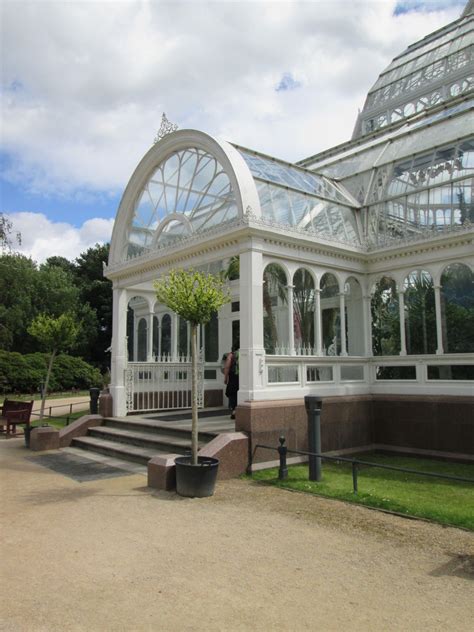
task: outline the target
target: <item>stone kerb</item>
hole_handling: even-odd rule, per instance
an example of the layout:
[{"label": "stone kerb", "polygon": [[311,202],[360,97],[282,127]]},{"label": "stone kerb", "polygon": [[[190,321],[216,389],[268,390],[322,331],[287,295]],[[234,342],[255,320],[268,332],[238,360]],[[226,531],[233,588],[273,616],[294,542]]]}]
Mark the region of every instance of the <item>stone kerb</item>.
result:
[{"label": "stone kerb", "polygon": [[104,420],[103,415],[92,415],[85,415],[59,431],[59,443],[58,447],[66,447],[70,446],[73,439],[77,437],[85,436],[89,428],[102,425]]}]

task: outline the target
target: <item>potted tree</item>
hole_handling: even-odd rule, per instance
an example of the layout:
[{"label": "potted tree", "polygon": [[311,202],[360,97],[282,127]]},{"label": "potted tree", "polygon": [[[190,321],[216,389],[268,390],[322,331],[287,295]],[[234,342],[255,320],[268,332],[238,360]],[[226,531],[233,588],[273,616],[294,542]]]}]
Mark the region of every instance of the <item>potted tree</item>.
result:
[{"label": "potted tree", "polygon": [[190,323],[191,335],[192,381],[192,436],[191,455],[176,458],[176,488],[178,493],[184,496],[199,497],[209,496],[213,494],[217,473],[218,459],[198,457],[198,364],[197,331],[199,325],[208,323],[214,313],[231,300],[229,293],[224,287],[224,282],[222,278],[211,274],[206,274],[192,269],[188,270],[179,269],[170,271],[167,277],[155,282],[154,286],[158,300],[184,319]]}]

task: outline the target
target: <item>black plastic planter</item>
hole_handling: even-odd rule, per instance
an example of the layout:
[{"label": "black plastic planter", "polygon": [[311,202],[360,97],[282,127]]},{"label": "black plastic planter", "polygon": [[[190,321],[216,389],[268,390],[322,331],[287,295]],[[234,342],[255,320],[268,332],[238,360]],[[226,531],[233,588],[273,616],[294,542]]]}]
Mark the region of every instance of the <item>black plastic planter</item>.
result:
[{"label": "black plastic planter", "polygon": [[219,459],[208,457],[198,457],[198,465],[192,465],[190,456],[183,456],[175,458],[176,470],[176,490],[179,495],[189,497],[205,497],[212,496],[214,492],[218,469]]}]

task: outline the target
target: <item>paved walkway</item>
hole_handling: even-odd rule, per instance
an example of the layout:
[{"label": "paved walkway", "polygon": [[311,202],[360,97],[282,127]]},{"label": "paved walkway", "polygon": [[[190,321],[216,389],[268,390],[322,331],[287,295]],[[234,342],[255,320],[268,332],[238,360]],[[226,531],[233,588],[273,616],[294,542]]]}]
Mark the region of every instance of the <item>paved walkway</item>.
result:
[{"label": "paved walkway", "polygon": [[473,586],[473,535],[463,531],[400,518],[349,505],[270,488],[239,480],[220,482],[213,499],[183,499],[172,493],[150,491],[142,474],[132,474],[80,483],[29,460],[40,455],[25,450],[20,439],[0,440],[1,490],[1,555],[2,617],[1,630],[34,632],[77,631],[85,632],[198,631],[403,630],[471,630],[474,615]]}]

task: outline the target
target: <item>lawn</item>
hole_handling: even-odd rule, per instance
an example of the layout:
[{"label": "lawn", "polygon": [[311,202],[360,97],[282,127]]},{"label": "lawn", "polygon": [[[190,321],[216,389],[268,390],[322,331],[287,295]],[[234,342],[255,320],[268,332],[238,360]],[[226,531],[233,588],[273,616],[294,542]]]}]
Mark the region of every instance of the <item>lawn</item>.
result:
[{"label": "lawn", "polygon": [[[308,481],[308,465],[290,466],[288,480],[278,481],[278,468],[258,471],[252,474],[253,479],[282,487],[396,512],[407,515],[429,519],[443,524],[463,527],[474,531],[474,483],[465,483],[382,469],[361,465],[358,472],[358,494],[353,493],[351,464],[323,461],[321,483]],[[365,461],[430,472],[435,472],[474,480],[474,465],[410,457],[395,456],[373,453],[353,456]]]}]

